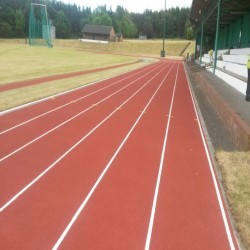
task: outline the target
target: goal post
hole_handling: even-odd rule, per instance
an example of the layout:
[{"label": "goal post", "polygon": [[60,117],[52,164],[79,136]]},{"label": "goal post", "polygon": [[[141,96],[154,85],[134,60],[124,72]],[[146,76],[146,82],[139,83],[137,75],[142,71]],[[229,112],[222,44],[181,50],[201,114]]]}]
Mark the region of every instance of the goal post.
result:
[{"label": "goal post", "polygon": [[30,13],[29,24],[29,42],[30,46],[42,46],[53,47],[53,42],[51,32],[51,22],[48,20],[47,7],[46,5],[34,3],[31,3]]}]

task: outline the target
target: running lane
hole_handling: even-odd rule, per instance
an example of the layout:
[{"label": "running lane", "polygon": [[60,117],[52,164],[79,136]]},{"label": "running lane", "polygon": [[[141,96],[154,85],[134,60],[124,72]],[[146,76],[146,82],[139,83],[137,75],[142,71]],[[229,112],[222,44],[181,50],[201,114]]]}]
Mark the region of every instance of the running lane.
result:
[{"label": "running lane", "polygon": [[216,178],[214,175],[214,169],[209,156],[200,126],[184,69],[183,64],[179,71],[178,77],[171,115],[171,119],[166,144],[166,151],[163,157],[163,163],[161,175],[159,179],[160,183],[158,193],[158,199],[155,195],[156,201],[155,214],[151,215],[152,229],[152,239],[149,231],[148,235],[146,248],[155,249],[203,249],[212,250],[234,249],[237,245],[234,239],[222,201]]}]

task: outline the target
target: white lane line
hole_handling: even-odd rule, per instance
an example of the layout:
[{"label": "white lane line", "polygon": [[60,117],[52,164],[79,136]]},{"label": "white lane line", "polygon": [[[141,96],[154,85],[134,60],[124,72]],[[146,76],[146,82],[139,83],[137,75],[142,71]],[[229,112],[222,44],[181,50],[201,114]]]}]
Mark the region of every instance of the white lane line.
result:
[{"label": "white lane line", "polygon": [[151,238],[152,234],[153,227],[155,214],[158,196],[161,178],[163,169],[164,159],[166,148],[167,141],[170,124],[172,114],[172,110],[174,101],[175,94],[177,82],[179,67],[179,62],[178,65],[175,81],[170,108],[169,113],[166,130],[165,134],[164,141],[162,149],[161,158],[159,168],[156,185],[154,195],[149,224],[146,241],[145,246],[145,250],[148,250],[150,247]]},{"label": "white lane line", "polygon": [[[118,93],[127,88],[150,73],[156,69],[153,69],[142,76],[138,78],[130,83],[126,85],[120,89],[108,96],[96,103],[95,106],[92,105],[86,109],[75,115],[63,122],[51,129],[39,136],[32,140],[20,147],[8,154],[1,158],[0,157],[0,162],[1,162],[7,159],[25,148],[37,141],[54,131],[59,128],[73,120],[81,115],[85,113],[89,110],[93,108],[97,105],[105,101],[113,96]],[[159,67],[155,68],[158,69],[158,68]]]},{"label": "white lane line", "polygon": [[[2,212],[10,205],[19,197],[33,185],[39,180],[48,172],[58,163],[64,158],[81,143],[87,138],[96,130],[118,111],[120,109],[116,109],[112,112],[103,120],[97,125],[89,132],[76,143],[70,148],[59,158],[55,161],[46,169],[41,173],[20,191],[15,195],[6,203],[0,208],[0,212]],[[161,70],[150,79],[139,89],[130,96],[127,100],[122,103],[119,107],[120,108],[126,104],[128,102],[138,93],[147,85],[158,75],[165,69],[165,67]],[[170,70],[171,71],[172,67]]]},{"label": "white lane line", "polygon": [[[142,70],[139,71],[131,75],[121,79],[107,86],[97,90],[79,98],[78,98],[56,108],[50,110],[46,112],[32,118],[14,126],[0,132],[0,135],[4,134],[13,130],[24,125],[40,118],[51,113],[61,109],[67,106],[77,102],[86,98],[92,95],[108,88],[116,84],[134,76],[142,73],[145,71],[147,71],[154,66],[156,66],[157,65],[152,65],[146,69]],[[80,87],[83,88],[89,86],[88,84],[87,86]],[[51,99],[52,97],[48,98]],[[76,89],[79,90],[79,89],[80,88]]]},{"label": "white lane line", "polygon": [[195,103],[191,87],[191,84],[189,78],[188,78],[186,70],[185,69],[185,74],[187,79],[188,85],[192,100],[193,104],[193,105],[197,119],[198,125],[199,123],[199,128],[202,140],[206,154],[207,159],[208,161],[209,167],[214,185],[218,202],[223,220],[223,221],[227,236],[230,247],[230,249],[234,250],[235,248],[234,242],[233,241],[232,236],[227,218],[225,210],[221,196],[219,189],[219,188],[215,174],[213,164],[210,155],[207,145],[206,141],[201,124],[200,120]]},{"label": "white lane line", "polygon": [[52,250],[56,250],[61,244],[68,233],[79,216],[96,189],[109,169],[111,165],[121,150],[133,131],[141,119],[141,118],[146,111],[158,92],[161,87],[165,81],[165,80],[171,71],[174,65],[174,63],[164,78],[161,82],[151,98],[150,99],[145,107],[128,133],[110,160],[97,180],[84,200],[78,209],[65,229],[62,234],[57,241]]}]

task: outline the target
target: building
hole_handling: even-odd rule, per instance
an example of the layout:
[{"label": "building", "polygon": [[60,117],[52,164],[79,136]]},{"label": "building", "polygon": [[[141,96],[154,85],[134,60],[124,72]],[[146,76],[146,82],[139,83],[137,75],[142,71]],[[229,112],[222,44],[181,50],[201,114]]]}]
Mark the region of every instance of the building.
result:
[{"label": "building", "polygon": [[193,0],[190,15],[190,19],[196,33],[196,57],[200,56],[211,49],[213,49],[217,55],[217,50],[226,50],[244,48],[250,48],[250,0]]},{"label": "building", "polygon": [[96,25],[92,25],[86,24],[83,29],[82,31],[83,33],[83,38],[86,39],[92,40],[107,41],[114,41],[116,40],[116,36],[114,30],[112,26]]}]

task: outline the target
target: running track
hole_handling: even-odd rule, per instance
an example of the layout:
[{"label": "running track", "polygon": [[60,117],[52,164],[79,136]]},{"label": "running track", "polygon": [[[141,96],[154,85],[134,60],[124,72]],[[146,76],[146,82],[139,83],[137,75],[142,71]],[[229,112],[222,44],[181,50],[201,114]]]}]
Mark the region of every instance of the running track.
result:
[{"label": "running track", "polygon": [[183,63],[175,61],[161,61],[150,66],[103,81],[0,116],[0,249],[7,249],[204,249],[238,249],[237,245],[220,192],[215,173],[196,111]]}]

